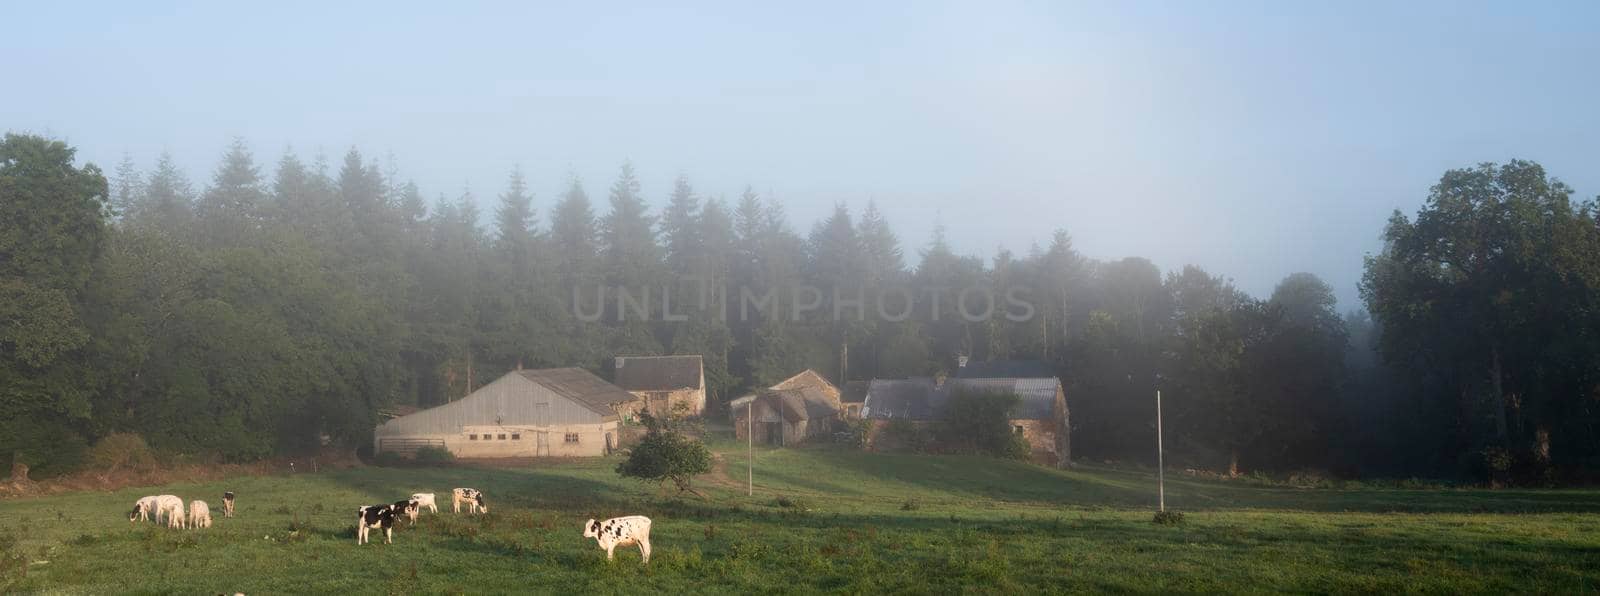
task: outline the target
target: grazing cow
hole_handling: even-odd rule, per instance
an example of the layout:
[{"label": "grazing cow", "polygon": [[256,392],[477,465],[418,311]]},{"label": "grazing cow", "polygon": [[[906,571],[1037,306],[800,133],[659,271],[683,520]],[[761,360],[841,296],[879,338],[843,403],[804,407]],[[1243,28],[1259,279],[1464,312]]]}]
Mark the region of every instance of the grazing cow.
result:
[{"label": "grazing cow", "polygon": [[403,514],[409,518],[411,525],[414,525],[419,511],[420,507],[417,501],[413,499],[396,501],[392,506],[395,510],[397,516]]},{"label": "grazing cow", "polygon": [[397,512],[393,504],[382,504],[362,507],[358,510],[357,524],[358,528],[358,545],[369,542],[368,537],[370,529],[382,529],[385,534],[385,544],[392,544],[392,528],[395,523]]},{"label": "grazing cow", "polygon": [[425,507],[429,509],[431,513],[437,513],[438,509],[435,498],[435,493],[416,493],[411,496],[411,500],[416,501],[420,507]]},{"label": "grazing cow", "polygon": [[156,502],[158,497],[154,496],[147,496],[138,500],[129,514],[130,522],[148,521],[151,515],[155,513]]},{"label": "grazing cow", "polygon": [[456,488],[452,490],[453,504],[453,509],[455,513],[460,513],[462,503],[467,503],[469,513],[487,513],[487,508],[483,493],[475,489],[469,488]]},{"label": "grazing cow", "polygon": [[229,491],[223,493],[223,497],[224,513],[225,517],[233,517],[235,505],[235,493]]},{"label": "grazing cow", "polygon": [[648,563],[651,551],[649,535],[652,520],[643,516],[627,516],[606,520],[602,522],[591,519],[585,525],[584,537],[596,538],[600,547],[606,551],[608,561],[613,560],[615,547],[636,544],[640,547],[643,563]]},{"label": "grazing cow", "polygon": [[158,522],[165,520],[167,527],[182,529],[185,525],[185,509],[183,500],[173,495],[161,495],[156,498],[156,518]]},{"label": "grazing cow", "polygon": [[209,528],[212,522],[209,507],[207,503],[201,500],[195,500],[190,503],[188,525],[192,529]]}]

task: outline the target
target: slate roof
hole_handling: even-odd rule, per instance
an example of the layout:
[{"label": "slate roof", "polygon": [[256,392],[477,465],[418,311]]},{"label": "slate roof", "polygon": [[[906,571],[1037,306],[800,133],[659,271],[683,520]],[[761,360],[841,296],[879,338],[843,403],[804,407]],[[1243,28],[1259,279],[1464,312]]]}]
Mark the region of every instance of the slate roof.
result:
[{"label": "slate roof", "polygon": [[948,401],[959,391],[1016,393],[1021,401],[1011,414],[1010,419],[1027,420],[1047,420],[1052,418],[1054,399],[1060,382],[1054,378],[1021,378],[947,379],[942,386],[936,386],[934,378],[917,377],[907,379],[873,380],[868,387],[862,416],[872,419],[888,419],[939,420]]},{"label": "slate roof", "polygon": [[583,369],[574,367],[516,371],[522,376],[597,413],[604,415],[616,415],[615,406],[636,400],[635,396]]},{"label": "slate roof", "polygon": [[997,360],[993,361],[977,362],[970,361],[964,366],[958,367],[955,376],[959,378],[1049,378],[1055,376],[1055,372],[1049,363],[1036,360]]},{"label": "slate roof", "polygon": [[684,356],[624,356],[615,358],[614,378],[616,385],[628,391],[667,391],[702,388],[702,374],[703,366],[702,357],[698,355]]}]

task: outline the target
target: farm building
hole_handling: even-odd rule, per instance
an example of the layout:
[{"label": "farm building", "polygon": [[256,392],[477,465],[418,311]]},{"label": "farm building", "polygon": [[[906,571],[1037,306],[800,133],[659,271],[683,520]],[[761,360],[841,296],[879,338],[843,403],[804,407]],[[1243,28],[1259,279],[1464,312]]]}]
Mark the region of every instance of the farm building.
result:
[{"label": "farm building", "polygon": [[1065,467],[1070,461],[1069,415],[1061,383],[1055,378],[965,378],[943,379],[921,377],[917,378],[870,381],[861,416],[874,422],[868,433],[868,448],[879,447],[878,440],[890,420],[907,419],[917,426],[930,427],[941,419],[945,404],[959,392],[1016,394],[1021,400],[1007,420],[1015,432],[1021,434],[1032,447],[1034,459]]},{"label": "farm building", "polygon": [[393,418],[377,426],[374,432],[374,452],[412,453],[424,446],[442,446],[460,457],[494,458],[499,457],[591,456],[605,455],[617,447],[619,417],[614,408],[630,403],[636,397],[580,368],[513,371],[457,401]]},{"label": "farm building", "polygon": [[705,378],[702,357],[698,355],[678,356],[626,356],[614,358],[614,384],[637,397],[631,405],[618,411],[625,416],[632,417],[639,411],[647,409],[652,415],[661,416],[680,411],[692,416],[703,414],[706,405]]},{"label": "farm building", "polygon": [[840,394],[841,408],[841,416],[847,420],[858,420],[862,418],[861,412],[870,381],[847,381]]},{"label": "farm building", "polygon": [[[840,394],[838,388],[814,371],[809,369],[772,386],[730,402],[730,411],[737,438],[743,439],[753,431],[754,441],[774,445],[790,445],[821,437],[825,438],[834,430],[841,411]],[[754,425],[750,421],[750,415],[754,415]]]}]

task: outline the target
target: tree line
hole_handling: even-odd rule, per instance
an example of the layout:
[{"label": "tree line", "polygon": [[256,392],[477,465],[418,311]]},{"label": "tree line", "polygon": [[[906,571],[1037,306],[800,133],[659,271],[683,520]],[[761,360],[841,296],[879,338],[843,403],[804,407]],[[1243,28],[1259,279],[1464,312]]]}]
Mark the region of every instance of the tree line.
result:
[{"label": "tree line", "polygon": [[[1287,276],[1267,298],[1250,297],[1224,277],[1191,265],[1166,274],[1145,258],[1094,260],[1079,254],[1065,230],[1020,255],[1001,249],[988,258],[956,254],[941,227],[917,248],[914,268],[886,217],[870,201],[858,211],[843,203],[803,233],[789,221],[780,202],[748,190],[731,199],[704,194],[682,175],[665,188],[665,207],[654,213],[632,165],[623,164],[600,200],[575,176],[544,197],[515,169],[484,215],[471,192],[428,199],[398,172],[351,149],[338,163],[286,153],[264,168],[242,140],[228,146],[208,181],[198,186],[165,155],[146,172],[125,159],[109,177],[57,140],[8,134],[0,157],[0,408],[0,457],[23,461],[45,475],[74,469],[88,444],[115,432],[139,433],[156,449],[235,461],[365,443],[383,412],[397,405],[436,406],[517,367],[581,366],[606,376],[613,355],[703,354],[714,417],[730,398],[812,367],[833,380],[951,374],[958,358],[1039,360],[1051,366],[1067,386],[1074,454],[1089,459],[1152,461],[1154,391],[1163,390],[1170,460],[1221,471],[1323,469],[1350,475],[1458,476],[1501,481],[1595,469],[1600,388],[1600,229],[1592,202],[1574,203],[1569,190],[1526,161],[1447,172],[1413,221],[1396,213],[1361,285],[1366,312],[1337,313],[1331,287],[1309,272]],[[805,285],[814,295],[772,291],[772,306],[747,316],[706,316],[704,286],[766,292]],[[1028,288],[1029,317],[968,318],[957,293],[972,287],[999,297],[1016,288]],[[906,301],[903,318],[872,316],[875,305],[833,304],[854,291],[908,286],[944,299]],[[599,288],[651,288],[685,317],[636,317],[626,302],[596,301]],[[599,305],[598,321],[578,314]]]}]

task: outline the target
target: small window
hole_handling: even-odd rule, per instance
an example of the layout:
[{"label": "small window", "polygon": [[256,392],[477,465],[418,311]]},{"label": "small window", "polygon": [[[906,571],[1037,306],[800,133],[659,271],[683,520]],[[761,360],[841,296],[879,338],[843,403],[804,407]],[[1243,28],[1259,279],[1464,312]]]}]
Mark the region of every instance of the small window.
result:
[{"label": "small window", "polygon": [[497,438],[498,440],[502,440],[502,441],[507,439],[507,435],[505,434],[499,434]]},{"label": "small window", "polygon": [[1024,426],[1020,425],[1014,425],[1014,434],[1024,434]]},{"label": "small window", "polygon": [[479,438],[477,434],[470,434],[469,436],[469,440],[471,440],[475,441]]},{"label": "small window", "polygon": [[511,440],[516,441],[517,441],[521,439],[520,434],[516,433],[512,433],[514,434],[511,434]]},{"label": "small window", "polygon": [[565,443],[575,444],[579,442],[579,434],[575,433],[566,433],[564,439]]}]

